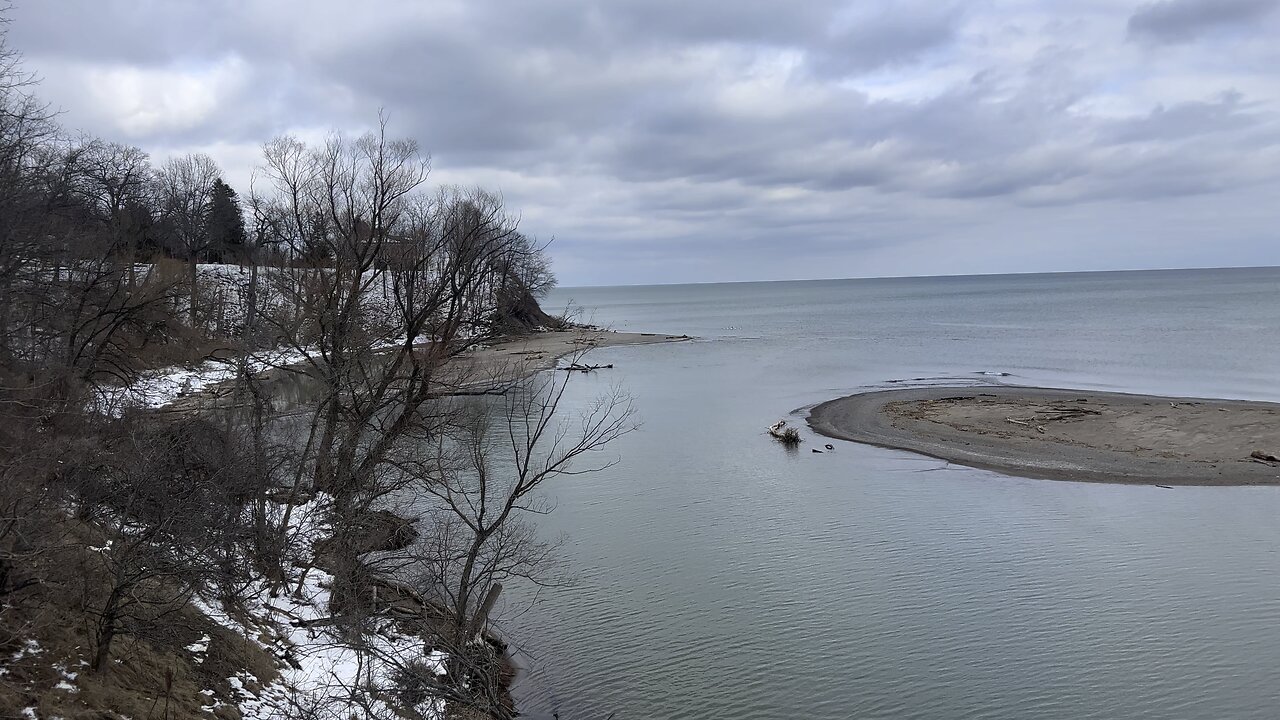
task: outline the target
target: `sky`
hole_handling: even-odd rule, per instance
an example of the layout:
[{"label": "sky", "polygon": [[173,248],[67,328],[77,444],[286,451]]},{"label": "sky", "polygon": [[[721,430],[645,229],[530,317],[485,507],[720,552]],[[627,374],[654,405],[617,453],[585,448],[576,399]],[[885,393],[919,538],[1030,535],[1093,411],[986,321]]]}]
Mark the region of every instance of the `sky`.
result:
[{"label": "sky", "polygon": [[284,133],[315,141],[335,130],[360,134],[388,114],[391,135],[415,138],[432,157],[432,184],[480,185],[501,192],[526,233],[548,242],[561,285],[593,285],[1280,264],[1280,0],[893,0],[598,0],[14,0],[8,40],[43,79],[38,93],[62,112],[64,126],[143,148],[156,160],[193,151],[211,154],[236,190],[246,193],[264,141]]}]

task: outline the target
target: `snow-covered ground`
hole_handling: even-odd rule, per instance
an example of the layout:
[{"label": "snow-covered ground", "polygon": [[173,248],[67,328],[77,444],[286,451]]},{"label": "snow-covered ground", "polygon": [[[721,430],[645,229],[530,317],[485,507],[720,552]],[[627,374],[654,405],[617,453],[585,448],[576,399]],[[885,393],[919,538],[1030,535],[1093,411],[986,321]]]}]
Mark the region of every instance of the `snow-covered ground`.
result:
[{"label": "snow-covered ground", "polygon": [[[284,720],[293,709],[332,703],[343,707],[332,716],[360,720],[396,716],[393,711],[376,700],[368,710],[355,705],[342,706],[342,699],[353,688],[388,680],[399,662],[414,660],[439,676],[445,672],[447,656],[438,650],[427,652],[421,637],[398,634],[388,621],[380,632],[367,639],[370,646],[366,652],[359,652],[335,637],[329,627],[316,621],[328,618],[332,576],[314,567],[302,578],[297,575],[290,580],[291,592],[272,597],[265,581],[254,584],[243,607],[250,619],[246,625],[216,603],[193,597],[193,603],[212,620],[245,638],[256,640],[268,635],[275,638],[265,647],[277,660],[281,675],[278,681],[255,693],[247,689],[258,682],[247,671],[227,679],[238,695],[237,704],[245,720]],[[303,537],[315,534],[309,525],[317,500],[295,508]],[[428,720],[445,717],[444,701],[429,699],[416,709]],[[220,705],[218,700],[203,708],[212,711]]]},{"label": "snow-covered ground", "polygon": [[[126,408],[162,408],[182,398],[236,378],[239,370],[236,363],[230,360],[210,359],[193,366],[174,366],[142,372],[131,385],[123,386],[103,386],[97,389],[94,409],[105,414],[117,416]],[[246,370],[255,374],[278,368],[296,368],[316,359],[320,350],[313,348],[299,349],[283,348],[253,352],[247,357]],[[371,346],[375,353],[402,346],[405,338],[390,338]],[[415,346],[431,342],[428,336],[420,336],[414,339]]]},{"label": "snow-covered ground", "polygon": [[[239,372],[236,363],[230,360],[210,359],[193,366],[172,366],[143,372],[129,385],[103,385],[96,389],[92,408],[99,413],[118,417],[125,409],[134,408],[160,409],[188,396],[235,379]],[[278,368],[298,368],[317,358],[318,350],[314,348],[300,350],[282,348],[251,353],[246,364],[248,372],[255,374]],[[398,347],[404,343],[404,338],[393,338],[371,346],[374,353]],[[415,346],[431,342],[429,337],[419,336],[414,341]]]},{"label": "snow-covered ground", "polygon": [[[239,370],[235,362],[216,359],[209,359],[197,365],[188,367],[176,366],[145,371],[131,384],[126,386],[105,386],[98,388],[94,408],[104,414],[119,415],[124,409],[138,407],[155,409],[164,407],[187,395],[200,392],[210,387],[236,378]],[[291,349],[277,349],[252,353],[248,358],[247,370],[252,373],[260,373],[270,369],[296,366],[308,360],[308,352]]]},{"label": "snow-covered ground", "polygon": [[[282,666],[282,678],[256,696],[241,688],[252,678],[245,676],[228,679],[242,690],[240,708],[245,717],[266,720],[283,716],[283,710],[290,708],[300,700],[319,703],[343,697],[352,689],[367,684],[370,679],[386,681],[395,666],[382,658],[410,659],[416,654],[437,674],[444,674],[446,656],[438,650],[423,654],[423,640],[389,632],[371,637],[372,652],[360,653],[331,636],[328,628],[300,627],[294,624],[326,618],[332,576],[313,569],[298,596],[272,598],[259,604],[264,617],[272,619],[283,635],[272,651],[286,655],[298,668],[286,661]],[[427,717],[444,717],[443,701],[433,700],[417,709]],[[356,707],[344,707],[343,717],[362,718]],[[393,716],[389,708],[381,708],[384,712],[371,714],[370,718]]]}]

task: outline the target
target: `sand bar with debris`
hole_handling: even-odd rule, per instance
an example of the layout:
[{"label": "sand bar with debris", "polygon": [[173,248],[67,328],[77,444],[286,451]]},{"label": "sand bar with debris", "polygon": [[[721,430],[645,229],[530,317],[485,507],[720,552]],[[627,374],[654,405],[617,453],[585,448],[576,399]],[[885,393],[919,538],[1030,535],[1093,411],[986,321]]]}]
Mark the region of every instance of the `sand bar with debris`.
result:
[{"label": "sand bar with debris", "polygon": [[963,465],[1024,477],[1079,481],[1171,485],[1280,485],[1280,462],[1268,459],[1280,455],[1280,403],[1166,397],[1073,390],[1000,386],[996,387],[937,387],[902,389],[857,394],[821,404],[812,409],[808,422],[816,432],[832,437],[918,453]]},{"label": "sand bar with debris", "polygon": [[556,366],[557,360],[566,357],[573,358],[592,349],[618,346],[676,342],[691,340],[691,336],[650,333],[622,332],[586,327],[574,327],[570,329],[545,331],[514,337],[475,351],[465,357],[473,362],[487,367],[516,365],[523,366],[526,371],[549,369]]}]

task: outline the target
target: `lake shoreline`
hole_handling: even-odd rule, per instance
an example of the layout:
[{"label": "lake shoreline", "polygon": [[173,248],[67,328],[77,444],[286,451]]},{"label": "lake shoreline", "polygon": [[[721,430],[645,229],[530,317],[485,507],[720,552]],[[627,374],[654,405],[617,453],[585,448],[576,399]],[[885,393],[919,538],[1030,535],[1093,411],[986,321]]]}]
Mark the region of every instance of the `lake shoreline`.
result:
[{"label": "lake shoreline", "polygon": [[816,405],[807,418],[812,430],[830,437],[916,453],[967,466],[1028,478],[1130,484],[1231,486],[1280,484],[1280,464],[1251,456],[1256,451],[1265,456],[1280,454],[1280,403],[1169,397],[1063,389],[999,386],[907,388],[856,394]]},{"label": "lake shoreline", "polygon": [[[513,380],[556,368],[559,361],[566,357],[576,359],[593,349],[610,347],[654,344],[692,340],[691,336],[653,333],[620,332],[588,326],[576,325],[561,329],[551,329],[506,337],[462,354],[450,361],[458,378],[456,388],[470,394],[482,394],[486,387],[509,384]],[[203,378],[196,374],[198,389],[188,392],[175,388],[148,401],[153,410],[174,413],[195,413],[210,407],[227,407],[244,401],[235,395],[236,379],[233,366],[219,362],[205,364],[212,367],[212,376]],[[256,374],[265,382],[305,381],[309,371],[308,365],[299,358],[288,363],[263,369]]]},{"label": "lake shoreline", "polygon": [[[687,335],[618,332],[591,326],[575,325],[510,335],[464,352],[446,363],[465,383],[451,388],[458,394],[500,394],[514,381],[561,368],[565,357],[588,372],[595,367],[582,364],[584,355],[595,349],[693,340]],[[353,589],[371,599],[374,612],[393,621],[379,632],[386,645],[407,658],[423,650],[423,637],[432,626],[448,616],[448,610],[392,574],[371,570]],[[290,657],[303,664],[293,668],[302,674],[313,663],[327,663],[332,640],[311,630],[299,631],[298,613],[318,615],[331,612],[333,570],[310,537],[316,557],[313,569],[288,578],[286,583],[301,586],[308,574],[316,593],[286,611],[278,610],[281,600],[262,601],[255,614],[245,613],[258,628],[276,626],[282,642],[288,642]],[[185,392],[150,411],[195,415],[213,410],[240,407],[244,400],[235,394],[235,378],[212,378],[196,392]],[[501,632],[485,625],[480,634],[495,652],[494,688],[503,711],[517,715],[516,700],[511,691],[520,668],[511,652],[512,646]],[[259,371],[258,377],[265,382],[284,382],[308,377],[305,363],[296,362]],[[296,497],[287,490],[275,500],[281,505],[310,506],[314,501],[314,494]],[[428,648],[423,656],[425,667],[444,667],[435,650]],[[266,687],[298,691],[292,680],[277,679]],[[215,614],[201,604],[191,604],[192,610],[216,623]],[[317,530],[299,524],[294,531],[301,537],[316,536]],[[411,526],[415,518],[384,509],[389,516]],[[237,672],[253,674],[253,667],[235,667]],[[239,634],[249,632],[233,624],[227,626]],[[299,511],[295,517],[307,517],[312,513]]]},{"label": "lake shoreline", "polygon": [[514,336],[462,356],[462,360],[483,365],[521,365],[520,369],[527,373],[554,368],[561,358],[575,356],[599,348],[687,341],[693,339],[687,335],[674,335],[651,333],[622,332],[586,326],[575,326],[565,329],[541,331],[524,335]]}]

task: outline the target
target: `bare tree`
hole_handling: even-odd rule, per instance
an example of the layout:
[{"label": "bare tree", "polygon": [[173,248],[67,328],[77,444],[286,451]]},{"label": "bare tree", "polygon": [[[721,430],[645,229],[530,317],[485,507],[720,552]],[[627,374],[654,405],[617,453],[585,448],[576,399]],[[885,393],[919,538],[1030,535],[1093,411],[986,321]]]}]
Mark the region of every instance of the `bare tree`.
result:
[{"label": "bare tree", "polygon": [[210,241],[207,229],[207,221],[213,195],[214,183],[222,173],[212,159],[202,154],[191,154],[167,160],[155,174],[157,198],[160,214],[175,250],[186,260],[188,268],[189,321],[193,328],[199,326],[198,277],[197,267],[203,253],[208,250]]},{"label": "bare tree", "polygon": [[97,220],[104,225],[111,242],[111,250],[125,263],[131,282],[136,278],[135,266],[140,250],[142,230],[138,210],[148,204],[152,172],[148,155],[138,147],[90,139],[83,141],[76,154],[78,163],[74,191]]},{"label": "bare tree", "polygon": [[428,533],[409,555],[408,567],[415,571],[419,589],[444,603],[443,622],[436,628],[435,643],[449,655],[449,676],[467,691],[470,704],[499,717],[506,717],[505,687],[495,670],[496,660],[483,637],[492,599],[504,583],[519,580],[541,585],[554,580],[554,544],[540,538],[529,517],[549,512],[551,507],[538,491],[557,476],[597,472],[613,464],[608,459],[583,466],[582,461],[636,427],[629,397],[618,388],[588,404],[575,420],[559,417],[571,374],[541,374],[519,388],[483,406],[474,404],[456,416],[455,432],[415,457],[397,459],[394,467],[415,482],[405,484],[409,495],[428,499],[422,510]]},{"label": "bare tree", "polygon": [[242,448],[235,439],[201,418],[171,420],[131,417],[111,425],[92,461],[79,466],[68,482],[79,511],[78,516],[102,529],[103,545],[82,557],[87,566],[84,604],[93,624],[94,670],[101,669],[116,636],[182,608],[196,591],[212,586],[234,587],[234,578],[246,576],[245,556],[252,530],[245,521],[244,505],[256,489],[243,464],[233,459]]},{"label": "bare tree", "polygon": [[[537,489],[555,475],[588,470],[574,463],[628,429],[626,398],[611,396],[587,412],[576,432],[554,421],[568,376],[527,383],[525,371],[467,361],[466,353],[519,325],[541,323],[533,298],[554,282],[538,243],[525,235],[499,195],[478,189],[424,187],[431,163],[413,141],[388,137],[385,122],[357,139],[334,135],[315,147],[284,137],[264,146],[263,193],[250,193],[255,249],[271,248],[276,268],[252,258],[243,333],[229,344],[246,407],[172,422],[129,410],[117,417],[94,412],[94,385],[132,381],[152,343],[167,341],[182,330],[171,314],[180,280],[145,260],[149,220],[154,215],[172,253],[186,260],[187,325],[198,330],[206,318],[197,266],[210,253],[209,211],[218,168],[203,154],[174,158],[154,173],[140,149],[93,139],[67,140],[29,89],[33,81],[0,38],[0,626],[8,634],[11,611],[46,580],[72,589],[76,573],[48,571],[60,561],[75,562],[95,670],[109,659],[115,638],[184,605],[198,589],[257,581],[303,584],[288,565],[299,560],[331,572],[335,641],[361,649],[362,679],[342,692],[347,707],[415,707],[423,697],[502,716],[510,713],[484,645],[485,599],[499,583],[521,578],[544,582],[552,554],[526,519],[540,510]],[[433,647],[452,656],[447,674],[434,673],[421,650],[372,641],[388,622],[378,592],[394,586],[419,597]],[[311,388],[310,406],[295,414],[280,413],[264,364],[292,375]],[[417,592],[385,574],[409,567],[420,572]],[[312,494],[313,523],[290,515]],[[375,528],[390,526],[396,536],[389,555]],[[391,686],[404,686],[401,700],[385,700]]]},{"label": "bare tree", "polygon": [[6,332],[0,333],[0,362],[13,360],[13,354],[22,344],[23,335],[31,326],[30,311],[34,291],[39,289],[39,274],[33,268],[35,261],[49,255],[47,240],[49,220],[41,180],[46,171],[45,164],[54,157],[43,149],[57,137],[59,130],[54,120],[54,113],[32,93],[37,78],[23,68],[21,55],[9,46],[7,39],[8,18],[0,15],[0,323]]},{"label": "bare tree", "polygon": [[7,287],[13,293],[8,334],[23,341],[12,357],[40,368],[43,374],[60,372],[92,385],[104,379],[123,383],[131,379],[141,352],[150,344],[163,342],[174,333],[166,308],[171,301],[171,286],[162,273],[144,270],[139,280],[131,248],[124,247],[129,204],[140,200],[146,159],[132,150],[90,141],[82,143],[48,143],[35,154],[43,159],[32,173],[42,199],[39,242],[31,244]]},{"label": "bare tree", "polygon": [[[495,682],[470,683],[465,676],[493,669],[473,661],[482,595],[503,578],[539,577],[550,555],[522,519],[536,509],[535,492],[544,481],[570,470],[573,461],[607,443],[630,427],[624,397],[613,397],[589,412],[578,435],[561,430],[554,416],[565,385],[525,387],[526,372],[465,361],[464,353],[504,332],[498,321],[512,285],[546,272],[521,264],[540,260],[540,249],[525,237],[497,194],[450,187],[431,194],[421,192],[429,164],[412,142],[387,138],[385,120],[377,130],[353,141],[337,134],[315,148],[287,136],[264,146],[264,166],[249,202],[261,240],[286,249],[294,263],[272,271],[268,281],[281,302],[259,310],[255,325],[304,359],[301,369],[281,368],[307,377],[315,404],[299,425],[301,447],[292,487],[297,495],[320,491],[326,536],[315,548],[314,562],[334,576],[331,612],[339,637],[369,653],[384,652],[370,638],[380,625],[375,591],[399,560],[412,560],[431,577],[429,602],[446,621],[433,627],[436,644],[457,657],[449,680],[432,681],[437,697],[504,714]],[[373,559],[369,529],[389,508],[424,532],[433,551]],[[476,395],[496,397],[512,456],[500,464],[483,415],[465,402]],[[394,500],[405,493],[436,499],[418,515]],[[290,510],[285,511],[282,528],[291,528]]]}]

